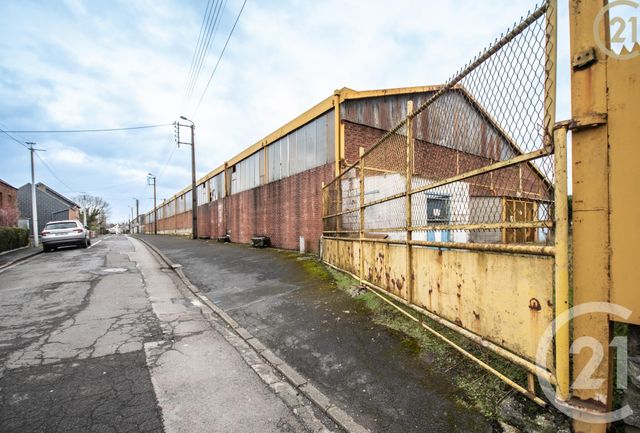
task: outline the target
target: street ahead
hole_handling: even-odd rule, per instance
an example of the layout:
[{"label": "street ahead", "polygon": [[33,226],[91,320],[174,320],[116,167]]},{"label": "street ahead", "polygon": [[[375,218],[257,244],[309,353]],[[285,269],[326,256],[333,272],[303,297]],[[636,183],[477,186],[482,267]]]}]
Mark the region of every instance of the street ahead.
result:
[{"label": "street ahead", "polygon": [[[155,257],[138,241],[122,236],[109,236],[89,249],[67,249],[37,256],[0,272],[0,432],[85,432],[136,431],[281,432],[327,431],[319,419],[332,430],[335,426],[323,418],[316,418],[306,402],[297,400],[290,405],[258,376],[246,362],[247,354],[230,343],[227,329],[216,319],[202,313],[201,305],[185,291],[173,274],[162,269]],[[280,376],[273,376],[280,389],[287,389]]]}]

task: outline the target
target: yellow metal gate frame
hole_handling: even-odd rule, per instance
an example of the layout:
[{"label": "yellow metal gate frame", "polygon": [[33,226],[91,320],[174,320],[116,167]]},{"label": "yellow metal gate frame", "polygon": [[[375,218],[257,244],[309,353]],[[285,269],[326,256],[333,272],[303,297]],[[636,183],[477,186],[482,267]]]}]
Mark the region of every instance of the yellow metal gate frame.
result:
[{"label": "yellow metal gate frame", "polygon": [[[551,260],[551,266],[544,263],[538,268],[549,279],[551,287],[546,290],[552,313],[540,325],[542,330],[558,315],[568,309],[568,242],[566,127],[555,128],[556,68],[556,1],[552,0],[535,10],[478,57],[415,110],[410,100],[406,117],[367,150],[361,148],[359,161],[347,167],[332,181],[323,187],[323,260],[332,267],[348,272],[382,299],[409,317],[435,336],[449,344],[456,350],[540,405],[545,405],[544,400],[536,396],[534,376],[556,386],[557,398],[563,400],[568,397],[569,379],[569,336],[568,325],[556,330],[555,345],[555,360],[543,366],[521,353],[517,353],[471,329],[415,303],[417,271],[425,264],[416,261],[415,255],[429,256],[471,251],[487,257],[509,257],[515,267],[537,262],[536,258]],[[423,121],[419,117],[450,92],[462,92],[468,101],[475,102],[465,91],[462,81],[534,24],[538,20],[544,20],[544,118],[542,146],[465,171],[458,170],[457,174],[416,185],[415,172],[415,123]],[[547,212],[547,218],[530,221],[507,221],[424,224],[414,224],[414,197],[448,186],[452,188],[463,183],[473,184],[476,179],[493,178],[518,168],[522,185],[522,166],[535,171],[549,158],[553,159],[552,211]],[[508,229],[547,230],[554,244],[518,244],[424,240],[414,239],[414,234],[440,230],[503,231]],[[526,370],[529,382],[524,386],[515,382],[441,334],[414,315],[399,307],[399,303],[458,333]],[[370,274],[373,264],[365,256],[365,249],[375,252],[384,247],[386,255],[392,246],[401,246],[404,251],[396,261],[404,270],[401,290],[395,293]],[[404,189],[369,201],[365,200],[367,173],[399,174],[404,176]],[[395,205],[399,214],[404,213],[404,221],[381,227],[367,227],[366,216],[375,207],[392,212]],[[396,143],[398,160],[388,169],[366,164],[381,148],[392,140]],[[531,298],[529,307],[532,311],[541,308],[539,299]],[[344,190],[346,184],[353,185],[354,197],[349,197]],[[404,239],[382,238],[400,234]],[[530,329],[518,329],[524,336]]]}]

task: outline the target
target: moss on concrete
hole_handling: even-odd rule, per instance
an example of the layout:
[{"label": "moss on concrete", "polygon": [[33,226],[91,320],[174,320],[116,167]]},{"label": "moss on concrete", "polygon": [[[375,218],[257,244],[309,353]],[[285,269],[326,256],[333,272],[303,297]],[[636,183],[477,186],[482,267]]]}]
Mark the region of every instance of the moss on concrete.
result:
[{"label": "moss on concrete", "polygon": [[[387,304],[373,293],[365,289],[358,289],[358,281],[345,273],[330,268],[316,258],[306,258],[300,261],[301,256],[294,252],[288,252],[291,258],[296,257],[309,277],[327,281],[337,288],[347,292],[371,312],[373,320],[377,323],[399,333],[402,345],[414,356],[429,359],[433,367],[451,378],[457,389],[453,391],[459,404],[479,411],[491,420],[500,420],[499,405],[507,397],[518,399],[532,418],[544,410],[519,394],[495,376],[472,361],[464,357],[449,345],[433,335]],[[522,384],[526,384],[526,372],[432,320],[422,317],[426,324],[512,379]],[[419,313],[406,309],[414,315]]]}]

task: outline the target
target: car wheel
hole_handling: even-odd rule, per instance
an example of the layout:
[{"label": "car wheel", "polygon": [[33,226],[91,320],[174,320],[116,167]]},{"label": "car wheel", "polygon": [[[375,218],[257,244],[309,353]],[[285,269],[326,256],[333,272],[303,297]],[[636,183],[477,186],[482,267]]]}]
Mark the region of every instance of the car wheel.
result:
[{"label": "car wheel", "polygon": [[86,238],[85,238],[81,245],[81,248],[87,248],[88,246],[88,242]]},{"label": "car wheel", "polygon": [[92,239],[88,238],[88,245],[91,246],[91,240]]}]

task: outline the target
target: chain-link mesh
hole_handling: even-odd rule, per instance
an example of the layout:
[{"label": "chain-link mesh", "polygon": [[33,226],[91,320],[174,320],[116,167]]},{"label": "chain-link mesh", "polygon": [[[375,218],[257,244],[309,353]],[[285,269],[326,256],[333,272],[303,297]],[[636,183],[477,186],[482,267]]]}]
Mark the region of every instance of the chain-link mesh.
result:
[{"label": "chain-link mesh", "polygon": [[552,90],[555,84],[550,82],[552,62],[548,55],[551,41],[547,37],[546,4],[536,10],[485,51],[368,150],[357,163],[325,188],[324,228],[326,237],[360,232],[360,206],[363,213],[363,226],[359,236],[405,240],[410,229],[413,240],[440,242],[487,243],[550,243],[552,239],[554,169],[550,136]]}]

